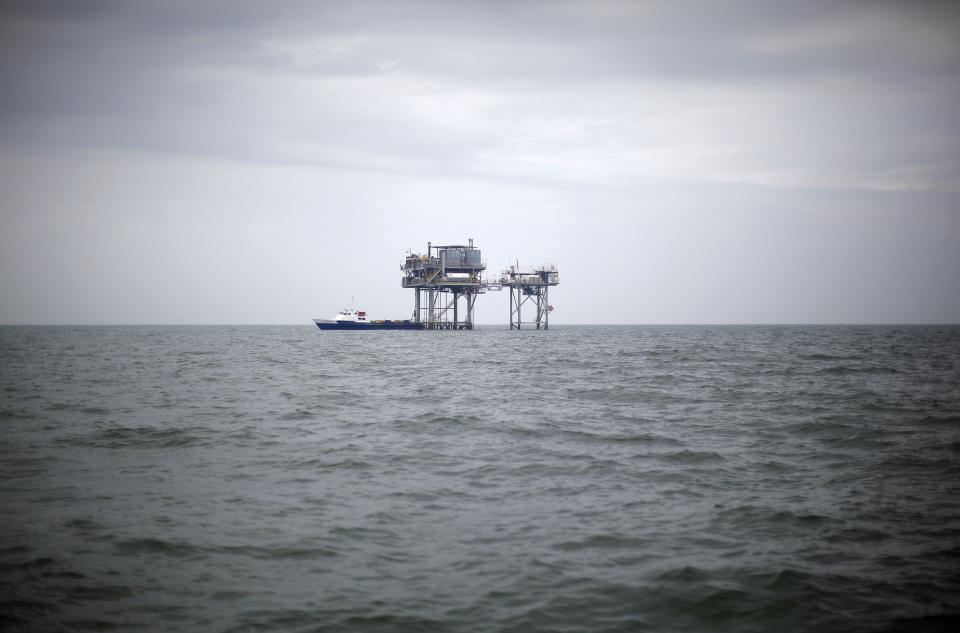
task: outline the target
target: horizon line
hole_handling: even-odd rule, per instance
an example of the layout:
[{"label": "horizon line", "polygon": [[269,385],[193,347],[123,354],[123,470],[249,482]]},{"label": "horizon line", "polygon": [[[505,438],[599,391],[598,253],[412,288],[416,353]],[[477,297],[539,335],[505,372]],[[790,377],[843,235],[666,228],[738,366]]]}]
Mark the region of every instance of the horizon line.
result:
[{"label": "horizon line", "polygon": [[[887,321],[865,322],[851,321],[771,322],[705,322],[619,322],[597,323],[582,322],[570,323],[554,323],[553,327],[606,326],[959,326],[960,322],[922,321],[913,322]],[[255,322],[243,323],[209,322],[172,322],[168,323],[150,322],[110,323],[0,323],[0,327],[291,327],[295,326],[316,327],[313,323],[294,322],[282,323]],[[497,323],[475,323],[476,327],[502,327],[509,328],[509,324]],[[530,327],[535,330],[535,322],[529,322]]]}]

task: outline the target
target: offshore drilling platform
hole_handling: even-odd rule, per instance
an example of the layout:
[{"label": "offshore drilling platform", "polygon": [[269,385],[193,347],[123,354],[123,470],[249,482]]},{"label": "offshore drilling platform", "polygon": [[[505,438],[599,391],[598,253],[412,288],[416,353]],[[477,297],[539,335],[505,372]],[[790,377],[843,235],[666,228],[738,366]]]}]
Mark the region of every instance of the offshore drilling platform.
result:
[{"label": "offshore drilling platform", "polygon": [[486,292],[507,289],[510,293],[510,329],[520,329],[522,324],[522,308],[526,305],[535,310],[535,318],[526,322],[537,329],[549,329],[549,314],[553,309],[548,300],[549,287],[558,285],[558,272],[555,264],[532,267],[522,267],[517,264],[504,269],[497,280],[487,281],[482,278],[487,264],[481,259],[481,252],[470,239],[467,245],[434,245],[429,241],[426,253],[408,253],[401,268],[403,272],[402,287],[415,290],[415,302],[412,322],[419,329],[445,329],[468,330],[474,327],[474,309],[477,296]]}]

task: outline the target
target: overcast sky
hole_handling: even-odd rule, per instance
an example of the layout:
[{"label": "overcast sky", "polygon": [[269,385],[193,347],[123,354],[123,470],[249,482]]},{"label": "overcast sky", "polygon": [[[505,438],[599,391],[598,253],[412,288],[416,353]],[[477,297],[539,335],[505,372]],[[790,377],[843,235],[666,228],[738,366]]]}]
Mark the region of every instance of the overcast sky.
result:
[{"label": "overcast sky", "polygon": [[[960,322],[960,2],[602,2],[255,2],[6,2],[0,8],[0,323],[309,323],[351,303],[379,318],[409,317],[414,296],[400,287],[400,265],[408,249],[475,239],[492,273],[510,264],[557,263],[561,282],[551,293],[552,323],[681,323]],[[490,293],[477,301],[477,321],[507,325],[507,295]]]}]

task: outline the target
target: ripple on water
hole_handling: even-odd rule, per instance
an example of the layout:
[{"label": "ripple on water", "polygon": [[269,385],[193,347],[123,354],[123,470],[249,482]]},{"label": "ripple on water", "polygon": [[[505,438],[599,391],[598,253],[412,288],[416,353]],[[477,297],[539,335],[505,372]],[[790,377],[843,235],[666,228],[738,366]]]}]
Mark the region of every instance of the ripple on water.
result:
[{"label": "ripple on water", "polygon": [[112,425],[85,435],[71,436],[58,440],[61,444],[81,446],[90,448],[107,449],[129,448],[146,450],[154,449],[184,448],[204,445],[210,443],[214,434],[209,429],[195,426],[187,427],[121,426]]},{"label": "ripple on water", "polygon": [[957,630],[960,415],[960,328],[734,327],[583,327],[532,333],[484,328],[472,332],[329,336],[310,327],[191,328],[0,328],[0,350],[7,350],[0,389],[0,503],[5,509],[0,550],[0,628],[15,630],[378,631],[890,631]]}]

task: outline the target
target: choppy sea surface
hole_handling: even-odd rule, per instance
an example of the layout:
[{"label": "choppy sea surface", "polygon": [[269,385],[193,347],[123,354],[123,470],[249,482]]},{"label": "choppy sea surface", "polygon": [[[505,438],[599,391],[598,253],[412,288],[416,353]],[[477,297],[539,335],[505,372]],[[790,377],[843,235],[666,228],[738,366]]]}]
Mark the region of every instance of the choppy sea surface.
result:
[{"label": "choppy sea surface", "polygon": [[0,327],[0,628],[13,631],[777,631],[960,631],[960,326],[555,326],[547,332],[485,327],[471,332],[324,332],[306,325],[265,327]]}]

